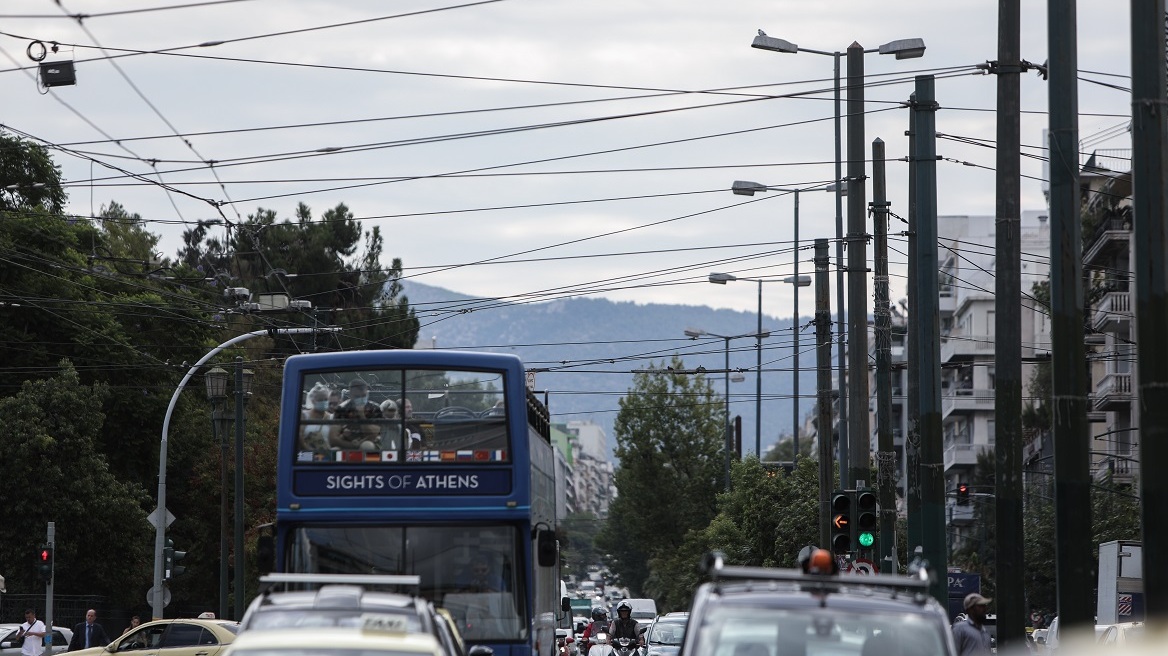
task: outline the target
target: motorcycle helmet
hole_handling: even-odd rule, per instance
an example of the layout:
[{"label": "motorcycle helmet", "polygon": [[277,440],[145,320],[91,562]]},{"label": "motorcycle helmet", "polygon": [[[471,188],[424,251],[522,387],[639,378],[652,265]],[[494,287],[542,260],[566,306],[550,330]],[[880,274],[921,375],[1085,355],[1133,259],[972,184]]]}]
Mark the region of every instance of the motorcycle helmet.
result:
[{"label": "motorcycle helmet", "polygon": [[605,621],[607,618],[607,613],[602,607],[597,607],[592,610],[591,616],[594,621]]},{"label": "motorcycle helmet", "polygon": [[631,616],[632,607],[630,603],[626,600],[620,602],[617,606],[617,611],[618,615],[622,610],[628,610]]}]

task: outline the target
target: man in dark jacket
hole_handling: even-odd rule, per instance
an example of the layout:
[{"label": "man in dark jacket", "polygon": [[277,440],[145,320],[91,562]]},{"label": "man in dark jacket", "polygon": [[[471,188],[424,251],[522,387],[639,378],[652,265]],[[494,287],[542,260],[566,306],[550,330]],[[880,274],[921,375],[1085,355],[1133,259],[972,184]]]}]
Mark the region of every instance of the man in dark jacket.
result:
[{"label": "man in dark jacket", "polygon": [[89,609],[86,614],[86,620],[76,625],[73,630],[73,635],[69,645],[69,651],[75,651],[92,647],[104,647],[111,642],[102,625],[96,622],[96,613],[95,609]]}]

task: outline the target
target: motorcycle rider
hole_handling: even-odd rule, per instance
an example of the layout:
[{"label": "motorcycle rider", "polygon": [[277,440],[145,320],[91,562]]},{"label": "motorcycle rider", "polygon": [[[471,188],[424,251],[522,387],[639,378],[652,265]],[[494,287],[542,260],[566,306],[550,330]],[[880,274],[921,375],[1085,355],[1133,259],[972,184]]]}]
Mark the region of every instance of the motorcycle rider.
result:
[{"label": "motorcycle rider", "polygon": [[638,623],[631,617],[632,605],[626,600],[619,602],[617,609],[618,618],[613,621],[610,633],[611,638],[615,641],[621,638],[629,638],[634,646],[640,644],[640,637],[638,633]]},{"label": "motorcycle rider", "polygon": [[609,631],[607,613],[605,609],[601,607],[594,607],[591,613],[592,620],[581,635],[581,640],[587,643],[590,637],[598,633]]}]

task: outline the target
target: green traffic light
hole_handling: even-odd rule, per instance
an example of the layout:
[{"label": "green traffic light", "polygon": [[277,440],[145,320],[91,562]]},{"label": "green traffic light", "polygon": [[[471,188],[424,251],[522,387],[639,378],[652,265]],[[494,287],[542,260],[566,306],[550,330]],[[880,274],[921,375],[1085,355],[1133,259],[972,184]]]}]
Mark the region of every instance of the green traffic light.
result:
[{"label": "green traffic light", "polygon": [[870,532],[861,532],[858,537],[858,541],[861,546],[866,548],[870,547],[875,543],[874,534]]}]

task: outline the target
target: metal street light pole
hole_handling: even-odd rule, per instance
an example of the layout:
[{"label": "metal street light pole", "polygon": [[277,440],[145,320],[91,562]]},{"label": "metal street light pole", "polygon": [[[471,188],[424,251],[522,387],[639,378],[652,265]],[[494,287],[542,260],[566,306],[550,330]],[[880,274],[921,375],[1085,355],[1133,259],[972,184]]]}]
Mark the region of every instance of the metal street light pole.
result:
[{"label": "metal street light pole", "polygon": [[213,348],[193,365],[183,377],[172,395],[164,416],[160,442],[157,499],[159,521],[155,523],[156,530],[154,556],[154,585],[152,589],[152,615],[156,618],[163,618],[164,599],[163,576],[163,552],[165,544],[166,471],[169,427],[171,418],[179,396],[196,371],[204,364],[223,350],[240,342],[256,337],[273,333],[282,335],[339,332],[341,328],[333,327],[323,328],[285,328],[257,330],[233,338]]},{"label": "metal street light pole", "polygon": [[[799,360],[800,347],[799,306],[799,287],[811,286],[811,277],[799,275],[799,195],[801,191],[836,191],[840,184],[832,184],[803,189],[768,186],[752,181],[735,181],[732,186],[732,192],[737,195],[753,196],[756,192],[776,191],[794,194],[794,275],[783,278],[781,282],[794,285],[793,326],[793,354],[792,424],[793,454],[792,462],[797,462],[799,451],[799,403],[800,399],[799,386],[800,365]],[[728,274],[710,274],[710,282],[724,283],[731,280],[749,280],[746,278],[737,278]],[[761,332],[761,286],[764,280],[756,279],[759,284],[759,329]],[[759,355],[759,370],[761,373],[761,341]],[[760,451],[757,443],[755,451]]]},{"label": "metal street light pole", "polygon": [[760,339],[769,335],[769,333],[753,333],[737,335],[722,335],[709,332],[702,329],[686,328],[683,334],[694,339],[704,336],[715,337],[724,340],[724,399],[725,411],[724,434],[724,465],[725,489],[730,489],[730,469],[731,453],[733,441],[732,437],[729,390],[730,376],[730,366],[729,353],[731,340],[746,337],[756,336]]},{"label": "metal street light pole", "polygon": [[243,368],[243,357],[237,357],[235,371],[235,501],[234,524],[235,561],[234,608],[236,621],[241,621],[246,600],[244,573],[245,561],[244,552],[244,463],[245,403],[250,391],[252,372]]},{"label": "metal street light pole", "polygon": [[[834,62],[835,156],[835,180],[842,180],[842,165],[840,60],[842,52],[838,51],[830,52],[804,48],[783,39],[768,36],[760,29],[751,45],[755,48],[783,53],[809,52],[815,54],[833,57]],[[838,330],[838,348],[837,352],[839,403],[839,444],[841,468],[841,485],[846,488],[853,482],[848,477],[849,446],[848,415],[844,330]],[[837,188],[836,205],[836,249],[837,325],[841,327],[845,323],[843,246],[844,242],[842,199],[847,190],[841,186]],[[922,39],[912,38],[889,42],[875,49],[862,51],[894,55],[898,60],[924,56],[925,45]],[[863,137],[861,133],[859,140],[862,147]],[[866,325],[866,311],[862,316]]]},{"label": "metal street light pole", "polygon": [[204,374],[207,396],[212,405],[212,419],[213,432],[220,445],[220,561],[219,584],[219,618],[227,618],[228,594],[228,561],[229,557],[227,520],[228,514],[228,446],[226,426],[221,426],[223,419],[221,407],[227,396],[226,392],[228,371],[216,366]]}]

